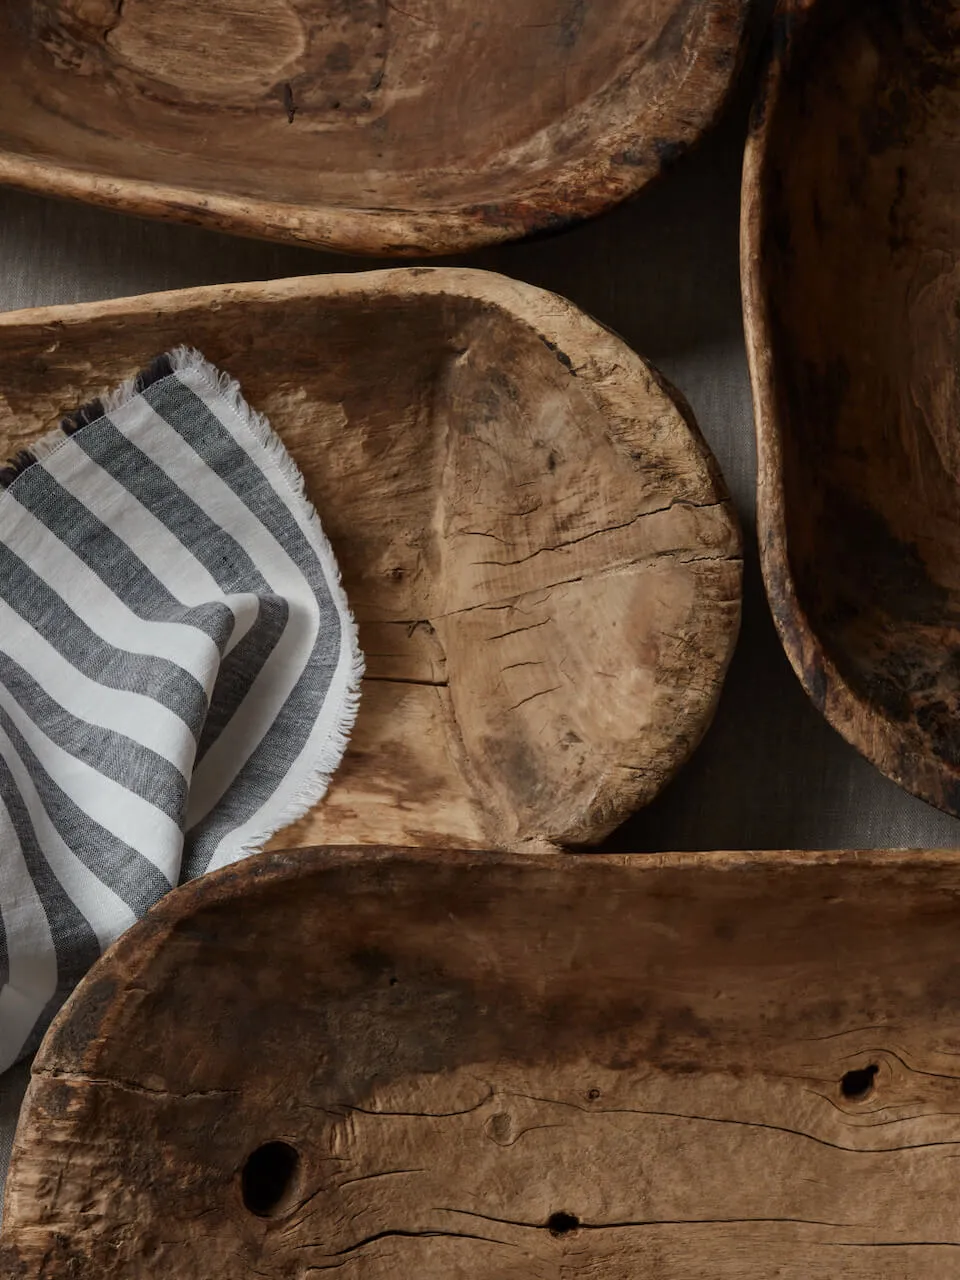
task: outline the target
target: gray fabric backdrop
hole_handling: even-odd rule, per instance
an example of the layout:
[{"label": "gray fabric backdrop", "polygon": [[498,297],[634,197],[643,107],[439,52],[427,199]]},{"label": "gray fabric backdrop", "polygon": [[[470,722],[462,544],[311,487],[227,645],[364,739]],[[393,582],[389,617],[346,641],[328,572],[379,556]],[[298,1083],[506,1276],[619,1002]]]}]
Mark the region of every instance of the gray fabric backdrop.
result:
[{"label": "gray fabric backdrop", "polygon": [[[910,797],[884,778],[837,735],[809,704],[780,647],[765,603],[754,541],[755,454],[738,285],[738,216],[740,166],[749,84],[715,130],[664,179],[607,217],[556,238],[491,250],[459,261],[512,275],[563,294],[613,329],[664,372],[687,396],[726,476],[741,515],[748,543],[742,634],[713,726],[692,761],[658,800],[615,835],[609,847],[634,851],[960,845],[960,823]],[[246,241],[176,226],[146,222],[0,190],[0,310],[87,300],[193,285],[377,267],[377,263]],[[19,1070],[0,1079],[0,1182],[27,1072]]]}]

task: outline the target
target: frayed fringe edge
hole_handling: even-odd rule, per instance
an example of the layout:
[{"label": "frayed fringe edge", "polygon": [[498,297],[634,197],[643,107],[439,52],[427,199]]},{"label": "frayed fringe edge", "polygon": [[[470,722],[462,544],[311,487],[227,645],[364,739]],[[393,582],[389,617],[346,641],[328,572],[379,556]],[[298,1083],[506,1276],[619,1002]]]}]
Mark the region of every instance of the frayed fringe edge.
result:
[{"label": "frayed fringe edge", "polygon": [[300,819],[323,798],[345,753],[358,714],[365,660],[359,646],[358,629],[343,589],[339,567],[319,517],[306,492],[304,478],[268,419],[248,404],[236,379],[214,367],[198,350],[182,345],[155,359],[146,368],[62,419],[61,424],[21,452],[8,468],[0,469],[0,494],[29,466],[50,456],[77,432],[110,414],[118,412],[149,387],[171,376],[183,376],[185,381],[195,380],[222,399],[243,427],[263,449],[268,460],[274,464],[304,516],[342,625],[340,658],[326,697],[340,703],[334,722],[292,798],[267,824],[238,846],[217,857],[209,870],[258,852],[276,832]]},{"label": "frayed fringe edge", "polygon": [[323,798],[346,750],[358,714],[365,660],[359,646],[358,629],[343,589],[339,567],[316,510],[307,495],[304,478],[266,416],[253,409],[246,400],[236,379],[214,367],[197,349],[181,346],[168,353],[171,370],[188,384],[195,381],[222,400],[274,464],[304,516],[341,622],[341,656],[326,698],[341,704],[325,742],[320,745],[309,769],[285,807],[239,846],[222,853],[210,865],[210,870],[258,852],[276,832],[300,819]]},{"label": "frayed fringe edge", "polygon": [[290,799],[275,818],[244,840],[242,844],[226,849],[204,869],[208,872],[262,852],[264,845],[277,833],[302,818],[322,801],[347,750],[359,709],[361,694],[361,684],[365,668],[365,659],[356,642],[356,627],[352,626],[343,633],[350,641],[353,649],[349,668],[346,674],[347,690],[340,694],[341,706],[325,743],[320,747],[312,766]]},{"label": "frayed fringe edge", "polygon": [[27,448],[21,450],[0,469],[0,494],[7,490],[15,480],[32,466],[56,451],[66,441],[62,428],[56,427],[36,440]]},{"label": "frayed fringe edge", "polygon": [[[138,395],[152,386],[175,373],[171,352],[156,358],[144,369],[124,381],[92,403],[79,411],[81,416],[98,404],[101,410],[100,416],[105,416],[122,408]],[[90,419],[78,425],[87,425],[95,419]]]},{"label": "frayed fringe edge", "polygon": [[112,392],[92,400],[64,416],[58,426],[18,453],[4,466],[0,468],[0,494],[7,490],[15,480],[37,462],[41,462],[53,454],[74,434],[101,419],[109,412],[121,407],[148,387],[173,373],[169,358],[165,355],[157,358],[146,368],[133,377],[126,380]]}]

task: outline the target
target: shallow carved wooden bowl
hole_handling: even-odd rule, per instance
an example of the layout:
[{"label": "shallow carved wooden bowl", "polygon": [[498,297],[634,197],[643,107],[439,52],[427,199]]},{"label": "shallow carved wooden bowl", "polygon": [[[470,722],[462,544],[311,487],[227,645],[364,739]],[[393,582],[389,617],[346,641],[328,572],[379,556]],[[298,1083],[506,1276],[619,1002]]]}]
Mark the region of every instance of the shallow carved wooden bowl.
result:
[{"label": "shallow carved wooden bowl", "polygon": [[407,0],[5,0],[0,7],[0,180],[47,194],[76,197],[137,213],[195,222],[253,235],[382,254],[445,252],[563,226],[631,195],[695,139],[716,113],[737,70],[749,0]]},{"label": "shallow carved wooden bowl", "polygon": [[328,1273],[359,1280],[772,1280],[956,1280],[959,1250],[960,1002],[957,950],[960,854],[723,854],[589,857],[314,850],[256,858],[175,891],[97,964],[60,1015],[35,1062],[7,1184],[0,1272],[11,1280],[236,1280],[312,1280]]},{"label": "shallow carved wooden bowl", "polygon": [[743,235],[745,307],[758,428],[761,549],[770,600],[788,655],[814,701],[837,728],[889,776],[933,804],[960,814],[960,378],[960,9],[954,0],[797,0],[783,5],[776,21],[776,54],[756,115],[745,171]]},{"label": "shallow carved wooden bowl", "polygon": [[323,804],[275,839],[283,847],[332,842],[523,848],[595,843],[659,790],[695,746],[711,718],[738,627],[741,567],[736,519],[714,463],[683,403],[621,341],[557,296],[484,272],[422,268],[190,291],[0,316],[0,456],[11,454],[79,404],[178,342],[193,344],[240,381],[253,406],[267,413],[299,465],[337,554],[368,661],[360,714],[349,751]]}]

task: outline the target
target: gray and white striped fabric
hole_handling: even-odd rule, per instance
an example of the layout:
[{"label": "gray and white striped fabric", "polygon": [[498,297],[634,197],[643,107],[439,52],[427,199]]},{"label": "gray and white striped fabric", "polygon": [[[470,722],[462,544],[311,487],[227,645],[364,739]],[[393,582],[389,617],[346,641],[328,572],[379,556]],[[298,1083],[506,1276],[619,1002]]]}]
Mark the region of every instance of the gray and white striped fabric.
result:
[{"label": "gray and white striped fabric", "polygon": [[334,559],[295,467],[265,420],[248,408],[237,387],[196,353],[181,347],[109,395],[65,419],[61,425],[0,474],[0,1071],[32,1051],[67,994],[102,951],[174,885],[255,852],[275,832],[317,803],[342,757],[356,711],[363,662]]}]

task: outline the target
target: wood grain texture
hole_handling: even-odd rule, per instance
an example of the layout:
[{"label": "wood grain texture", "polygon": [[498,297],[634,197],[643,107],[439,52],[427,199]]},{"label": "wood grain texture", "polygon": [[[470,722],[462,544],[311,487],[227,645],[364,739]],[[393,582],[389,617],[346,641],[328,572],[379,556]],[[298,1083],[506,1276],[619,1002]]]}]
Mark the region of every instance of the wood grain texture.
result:
[{"label": "wood grain texture", "polygon": [[274,841],[282,847],[336,841],[533,850],[597,842],[663,786],[697,743],[712,716],[739,625],[740,535],[723,483],[684,403],[619,340],[559,297],[485,272],[420,268],[197,290],[0,316],[0,456],[11,454],[56,422],[63,411],[129,375],[160,351],[184,341],[238,378],[252,404],[267,414],[299,465],[335,549],[368,661],[360,714],[349,751],[324,802]]},{"label": "wood grain texture", "polygon": [[453,251],[562,226],[598,212],[636,191],[694,141],[720,108],[740,63],[750,0],[506,0],[477,6],[460,0],[154,0],[11,0],[0,8],[0,180],[46,194],[80,198],[141,214],[179,219],[249,234],[357,252],[426,254]]},{"label": "wood grain texture", "polygon": [[[960,1125],[957,928],[960,860],[958,853],[734,854],[518,858],[511,855],[317,849],[254,859],[175,891],[97,965],[60,1015],[35,1064],[7,1187],[0,1271],[12,1280],[311,1278],[330,1272],[364,1280],[639,1280],[950,1280],[957,1274]],[[289,1166],[263,1166],[277,1142],[292,1150]]]},{"label": "wood grain texture", "polygon": [[823,2],[782,4],[775,25],[776,50],[748,145],[743,202],[744,295],[759,444],[758,512],[763,563],[770,602],[789,657],[815,703],[839,731],[889,776],[922,798],[960,815],[960,385],[957,356],[960,347],[960,198],[960,9],[953,0],[895,0],[887,4]]}]

